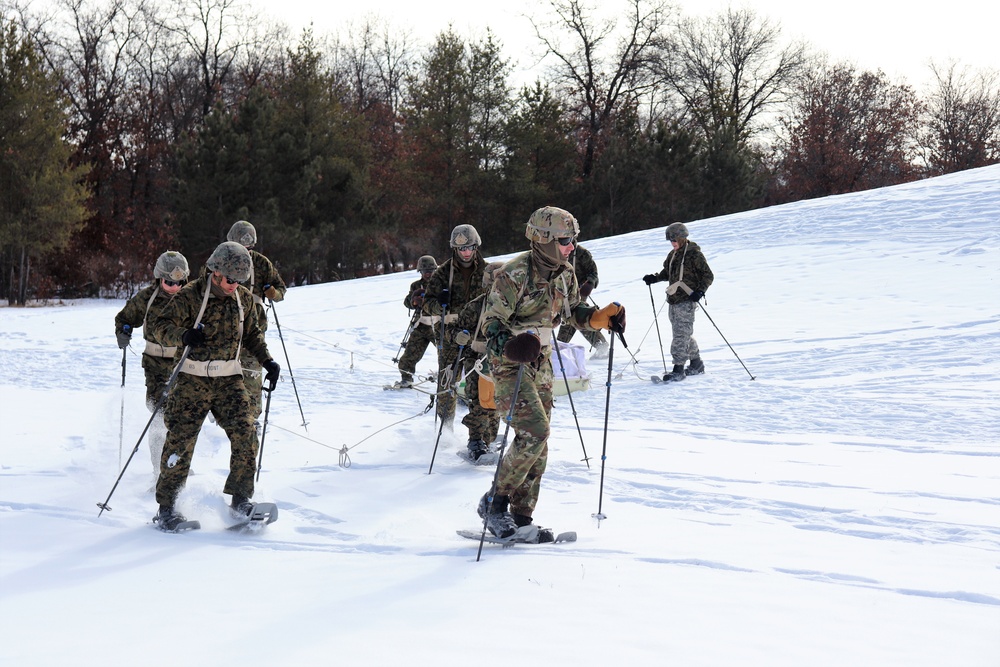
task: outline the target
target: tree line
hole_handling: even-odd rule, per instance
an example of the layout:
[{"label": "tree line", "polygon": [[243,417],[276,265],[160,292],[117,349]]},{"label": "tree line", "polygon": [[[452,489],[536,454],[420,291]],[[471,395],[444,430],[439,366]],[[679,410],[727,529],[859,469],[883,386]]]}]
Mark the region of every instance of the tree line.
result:
[{"label": "tree line", "polygon": [[297,35],[259,16],[250,0],[57,0],[44,11],[0,0],[0,296],[20,305],[30,298],[127,295],[150,280],[153,262],[164,249],[181,250],[196,271],[236,219],[250,220],[258,230],[258,248],[276,263],[289,285],[301,285],[411,268],[422,254],[443,255],[450,229],[461,222],[476,225],[489,255],[522,249],[524,220],[540,205],[559,205],[579,217],[584,240],[804,199],[885,186],[1000,162],[1000,88],[996,71],[971,71],[953,62],[933,65],[934,84],[922,95],[880,72],[828,60],[781,36],[780,24],[749,9],[728,9],[706,18],[684,16],[662,0],[620,0],[618,16],[603,19],[585,0],[546,0],[529,20],[545,72],[529,85],[513,86],[514,65],[493,33],[468,38],[447,27],[423,46],[382,19],[372,18],[334,38],[308,29]]}]

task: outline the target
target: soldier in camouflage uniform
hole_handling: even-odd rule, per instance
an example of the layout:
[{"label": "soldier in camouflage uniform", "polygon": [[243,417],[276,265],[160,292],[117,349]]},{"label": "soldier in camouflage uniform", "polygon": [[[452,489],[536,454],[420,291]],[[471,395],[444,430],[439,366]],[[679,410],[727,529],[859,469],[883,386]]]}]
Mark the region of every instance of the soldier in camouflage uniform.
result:
[{"label": "soldier in camouflage uniform", "polygon": [[479,392],[480,374],[475,369],[475,362],[486,353],[485,338],[480,329],[483,320],[486,295],[492,287],[494,271],[502,266],[503,262],[494,262],[486,265],[483,276],[483,293],[467,303],[460,313],[456,322],[456,331],[455,342],[466,351],[463,354],[464,362],[460,367],[460,372],[466,376],[466,394],[469,410],[461,422],[468,428],[469,434],[468,448],[470,459],[477,460],[483,455],[489,452],[489,444],[495,440],[498,432],[500,416],[495,408],[482,405]]},{"label": "soldier in camouflage uniform", "polygon": [[439,319],[422,313],[427,285],[437,266],[436,259],[428,254],[419,258],[417,268],[421,278],[410,285],[409,291],[403,302],[404,306],[414,311],[405,348],[398,364],[402,379],[394,384],[395,388],[407,388],[412,386],[417,363],[422,359],[427,348],[434,340],[433,326]]},{"label": "soldier in camouflage uniform", "polygon": [[212,254],[207,263],[209,273],[181,289],[157,318],[149,323],[155,338],[163,344],[177,346],[179,362],[185,348],[189,350],[167,400],[164,418],[168,431],[161,458],[156,493],[159,510],[155,520],[165,530],[171,530],[185,518],[175,508],[176,497],[186,481],[198,435],[206,415],[210,412],[229,438],[231,446],[230,470],[223,492],[232,495],[231,510],[235,516],[251,511],[258,442],[251,405],[239,359],[241,350],[247,349],[267,372],[266,379],[271,390],[278,380],[280,369],[270,356],[250,292],[240,284],[248,281],[252,260],[246,248],[235,242],[224,242]]},{"label": "soldier in camouflage uniform", "polygon": [[512,403],[519,370],[523,369],[510,425],[515,430],[515,438],[500,464],[495,487],[482,497],[477,510],[492,534],[499,537],[510,537],[518,527],[531,524],[547,459],[547,444],[552,403],[553,372],[550,358],[552,330],[561,320],[571,322],[581,330],[613,329],[624,333],[626,311],[617,302],[598,310],[581,302],[577,281],[568,259],[579,231],[577,220],[566,211],[555,207],[544,207],[531,214],[526,229],[526,236],[531,242],[531,249],[505,263],[494,275],[494,284],[488,295],[482,330],[488,337],[487,349],[495,383],[497,409],[507,415]]},{"label": "soldier in camouflage uniform", "polygon": [[[272,262],[266,256],[252,249],[257,243],[257,235],[254,227],[251,223],[241,220],[233,224],[227,235],[227,240],[241,244],[248,249],[252,261],[249,278],[242,284],[251,292],[255,305],[254,310],[258,318],[261,331],[266,332],[268,324],[263,298],[266,297],[273,302],[279,302],[283,300],[287,290],[286,285]],[[262,411],[262,373],[260,363],[245,349],[240,360],[244,368],[244,381],[250,396],[254,420],[257,421]]]},{"label": "soldier in camouflage uniform", "polygon": [[[475,228],[468,224],[460,224],[453,229],[450,240],[451,257],[437,267],[428,283],[425,294],[423,309],[424,314],[443,318],[443,323],[439,321],[435,324],[434,336],[440,347],[438,357],[438,395],[436,405],[436,414],[447,428],[452,429],[457,399],[453,391],[448,391],[453,385],[452,369],[458,356],[459,347],[455,340],[455,335],[459,330],[455,324],[462,308],[482,292],[483,272],[486,264],[480,252],[481,239]],[[442,325],[444,329],[443,344],[442,339]]]},{"label": "soldier in camouflage uniform", "polygon": [[[189,279],[189,264],[180,252],[166,251],[158,257],[154,267],[154,283],[144,288],[126,302],[126,306],[115,316],[115,332],[120,350],[128,346],[135,328],[142,327],[145,341],[141,364],[144,371],[146,387],[146,405],[152,413],[174,368],[175,347],[163,347],[154,339],[146,321],[158,316],[170,300]],[[159,475],[160,459],[166,430],[161,412],[151,422],[148,442],[155,475]]]},{"label": "soldier in camouflage uniform", "polygon": [[[576,245],[570,257],[570,261],[578,281],[581,301],[585,302],[592,292],[598,285],[599,280],[597,267],[590,251],[581,245]],[[596,351],[592,358],[598,359],[607,357],[609,345],[600,331],[585,331],[580,332]],[[568,344],[577,330],[571,322],[563,322],[556,338],[561,342]]]},{"label": "soldier in camouflage uniform", "polygon": [[[698,345],[693,335],[696,306],[714,280],[714,276],[699,246],[690,240],[687,228],[683,223],[675,222],[666,227],[666,238],[673,248],[663,263],[663,268],[659,273],[646,275],[643,279],[647,285],[662,281],[668,281],[667,296],[669,318],[672,328],[671,354],[673,365],[673,370],[663,376],[663,381],[681,381],[688,375],[703,374],[705,370]],[[685,364],[689,359],[690,365],[685,370]]]}]

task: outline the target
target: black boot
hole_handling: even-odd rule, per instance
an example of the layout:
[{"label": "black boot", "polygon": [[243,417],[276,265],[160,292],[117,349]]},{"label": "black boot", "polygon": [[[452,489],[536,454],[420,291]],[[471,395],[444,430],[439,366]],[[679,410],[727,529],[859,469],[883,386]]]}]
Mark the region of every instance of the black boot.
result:
[{"label": "black boot", "polygon": [[482,440],[477,439],[475,440],[470,440],[468,446],[469,458],[474,461],[478,460],[480,457],[489,452],[488,445]]},{"label": "black boot", "polygon": [[696,375],[705,373],[705,367],[704,363],[699,357],[691,358],[689,365],[684,373],[688,376]]},{"label": "black boot", "polygon": [[230,513],[235,518],[244,519],[249,516],[253,510],[254,504],[249,498],[237,494],[233,494],[230,507]]},{"label": "black boot", "polygon": [[518,531],[512,515],[508,510],[509,502],[509,496],[494,496],[492,505],[489,501],[489,492],[481,498],[477,510],[480,517],[486,519],[486,526],[490,533],[499,538],[507,538],[512,536]]},{"label": "black boot", "polygon": [[161,530],[169,532],[175,531],[178,525],[187,520],[184,516],[175,510],[174,506],[160,505],[157,513],[152,520],[159,526]]},{"label": "black boot", "polygon": [[675,364],[672,371],[663,376],[663,382],[682,381],[685,377],[685,372],[683,363],[679,365]]}]

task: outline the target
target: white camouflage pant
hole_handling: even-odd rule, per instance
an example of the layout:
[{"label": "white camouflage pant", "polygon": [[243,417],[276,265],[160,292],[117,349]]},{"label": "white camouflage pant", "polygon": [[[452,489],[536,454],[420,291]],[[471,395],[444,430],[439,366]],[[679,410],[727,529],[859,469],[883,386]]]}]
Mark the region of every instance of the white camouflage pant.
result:
[{"label": "white camouflage pant", "polygon": [[698,305],[690,300],[676,304],[670,304],[668,308],[669,321],[672,327],[672,340],[670,350],[673,364],[682,366],[690,359],[700,357],[700,351],[697,343],[693,336],[695,313]]}]

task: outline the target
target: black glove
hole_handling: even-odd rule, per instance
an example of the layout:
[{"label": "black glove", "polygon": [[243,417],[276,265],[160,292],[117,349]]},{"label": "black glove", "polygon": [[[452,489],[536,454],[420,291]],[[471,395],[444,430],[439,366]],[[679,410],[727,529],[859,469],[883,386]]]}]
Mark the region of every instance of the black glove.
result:
[{"label": "black glove", "polygon": [[442,308],[447,308],[449,304],[450,295],[448,289],[443,289],[438,297],[438,301]]},{"label": "black glove", "polygon": [[518,363],[530,363],[535,361],[538,357],[541,351],[541,342],[539,337],[536,333],[528,331],[517,335],[510,338],[504,346],[504,356],[511,361]]},{"label": "black glove", "polygon": [[579,287],[579,292],[582,300],[587,299],[593,290],[594,286],[590,281],[584,281]]},{"label": "black glove", "polygon": [[610,330],[615,333],[624,334],[626,322],[626,314],[624,306],[622,306],[620,312],[614,315],[609,318]]},{"label": "black glove", "polygon": [[701,290],[694,290],[689,296],[689,300],[693,302],[697,302],[705,296],[705,292]]},{"label": "black glove", "polygon": [[262,364],[262,365],[266,372],[264,379],[268,382],[267,391],[272,391],[275,389],[280,373],[280,365],[271,359]]},{"label": "black glove", "polygon": [[192,347],[192,348],[199,347],[205,344],[205,335],[201,327],[199,327],[186,330],[182,335],[181,339],[184,345]]},{"label": "black glove", "polygon": [[131,339],[131,326],[126,324],[122,326],[122,331],[116,333],[117,340],[119,348],[122,349],[126,348],[129,344]]},{"label": "black glove", "polygon": [[655,284],[653,283],[659,282],[659,276],[656,274],[648,274],[643,277],[643,281],[648,285]]}]

